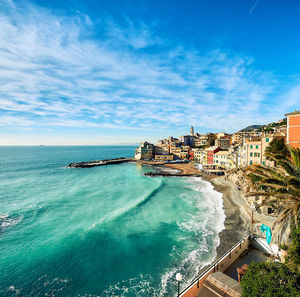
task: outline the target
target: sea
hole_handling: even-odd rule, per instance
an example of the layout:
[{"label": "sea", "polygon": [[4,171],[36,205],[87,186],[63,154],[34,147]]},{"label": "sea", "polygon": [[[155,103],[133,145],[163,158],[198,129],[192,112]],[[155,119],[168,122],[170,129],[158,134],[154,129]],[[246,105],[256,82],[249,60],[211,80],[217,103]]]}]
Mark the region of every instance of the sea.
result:
[{"label": "sea", "polygon": [[89,168],[67,168],[68,163],[110,158],[134,156],[134,146],[82,146],[62,147],[39,146],[35,147],[0,147],[0,297],[17,296],[84,296],[88,297],[101,296],[162,296],[177,296],[176,273],[180,272],[184,276],[179,289],[184,289],[204,266],[212,262],[216,256],[216,249],[220,242],[218,233],[224,229],[225,215],[223,209],[222,194],[215,191],[210,183],[197,177],[147,177],[143,173],[156,170],[151,167],[129,163]]}]

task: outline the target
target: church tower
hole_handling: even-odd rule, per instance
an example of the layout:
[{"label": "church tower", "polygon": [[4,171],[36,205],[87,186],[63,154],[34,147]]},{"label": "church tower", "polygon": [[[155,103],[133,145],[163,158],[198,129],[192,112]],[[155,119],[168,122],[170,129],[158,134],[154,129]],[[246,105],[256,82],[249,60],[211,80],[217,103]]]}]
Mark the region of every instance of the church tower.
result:
[{"label": "church tower", "polygon": [[193,126],[191,126],[190,131],[190,135],[193,136],[194,136],[194,130]]}]

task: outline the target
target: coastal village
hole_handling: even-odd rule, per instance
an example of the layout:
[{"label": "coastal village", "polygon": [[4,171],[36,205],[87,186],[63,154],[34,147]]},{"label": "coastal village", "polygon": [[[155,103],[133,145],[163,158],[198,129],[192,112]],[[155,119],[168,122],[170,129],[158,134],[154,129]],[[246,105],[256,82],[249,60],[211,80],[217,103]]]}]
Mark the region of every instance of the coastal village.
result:
[{"label": "coastal village", "polygon": [[155,145],[145,141],[141,143],[140,147],[135,150],[135,160],[156,161],[162,161],[172,163],[180,163],[184,161],[193,161],[203,170],[207,173],[221,173],[225,170],[252,165],[253,164],[260,164],[264,166],[274,166],[274,162],[268,160],[265,155],[265,150],[273,139],[284,139],[286,143],[294,147],[300,147],[299,139],[300,135],[299,125],[300,121],[300,112],[296,111],[286,115],[287,119],[282,120],[257,128],[251,128],[251,126],[241,131],[229,134],[223,132],[219,133],[208,133],[203,135],[195,132],[193,127],[190,128],[190,134],[175,138],[171,136],[167,139],[161,140]]},{"label": "coastal village", "polygon": [[[205,134],[195,133],[194,128],[190,128],[189,134],[176,138],[172,136],[155,144],[145,141],[135,150],[135,159],[137,163],[160,167],[174,168],[178,174],[162,173],[151,173],[152,176],[163,175],[201,176],[212,183],[216,190],[223,193],[224,210],[226,214],[225,231],[220,233],[221,244],[218,249],[218,255],[217,260],[197,276],[193,282],[181,292],[179,288],[182,277],[180,273],[175,276],[178,282],[178,296],[184,297],[233,296],[276,296],[271,294],[267,295],[255,295],[252,291],[259,281],[259,275],[269,275],[279,261],[293,268],[297,275],[299,268],[299,238],[297,226],[297,221],[299,217],[299,179],[298,175],[300,163],[300,110],[286,114],[285,118],[269,124],[260,126],[251,126],[232,134],[222,133],[209,133]],[[295,275],[288,269],[283,273],[295,280]],[[235,215],[236,207],[244,218],[239,221]],[[236,242],[235,246],[226,246],[227,239],[231,237],[231,242]],[[253,261],[258,263],[252,265],[250,271],[247,276],[248,265]],[[257,275],[250,275],[258,265]],[[243,289],[239,283],[245,275]],[[256,292],[264,292],[264,288],[256,288]],[[270,282],[266,281],[264,285],[269,286]],[[280,155],[285,148],[285,155]],[[279,296],[293,296],[288,294]]]}]

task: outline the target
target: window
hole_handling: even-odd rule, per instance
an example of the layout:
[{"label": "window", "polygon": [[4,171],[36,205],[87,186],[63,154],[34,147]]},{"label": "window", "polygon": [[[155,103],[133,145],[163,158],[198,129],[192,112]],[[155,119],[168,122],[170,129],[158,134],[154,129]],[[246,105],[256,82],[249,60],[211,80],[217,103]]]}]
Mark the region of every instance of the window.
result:
[{"label": "window", "polygon": [[257,157],[257,153],[254,153],[254,157]]},{"label": "window", "polygon": [[266,163],[266,162],[264,161],[262,162],[265,167]]},{"label": "window", "polygon": [[269,142],[269,138],[266,138],[266,142]]},{"label": "window", "polygon": [[253,155],[252,151],[251,153],[250,151],[250,157],[254,156]]},{"label": "window", "polygon": [[256,145],[256,149],[258,149],[258,145]]},{"label": "window", "polygon": [[254,164],[252,163],[254,162],[250,161],[250,165]]},{"label": "window", "polygon": [[257,153],[258,157],[260,157],[260,153]]},{"label": "window", "polygon": [[250,149],[253,149],[253,145],[250,145]]}]

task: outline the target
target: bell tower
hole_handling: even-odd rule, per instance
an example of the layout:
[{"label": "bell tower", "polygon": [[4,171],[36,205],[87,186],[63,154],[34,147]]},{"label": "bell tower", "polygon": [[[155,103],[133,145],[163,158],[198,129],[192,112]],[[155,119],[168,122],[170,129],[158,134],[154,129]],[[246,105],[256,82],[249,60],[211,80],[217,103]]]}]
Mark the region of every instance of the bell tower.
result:
[{"label": "bell tower", "polygon": [[190,135],[193,136],[194,136],[194,130],[193,126],[191,126],[190,131]]}]

